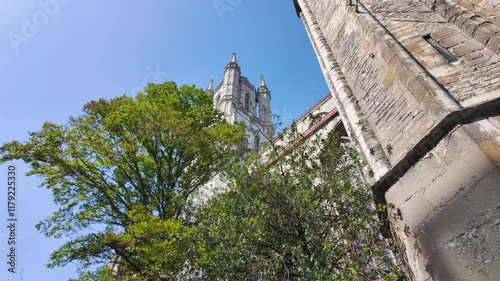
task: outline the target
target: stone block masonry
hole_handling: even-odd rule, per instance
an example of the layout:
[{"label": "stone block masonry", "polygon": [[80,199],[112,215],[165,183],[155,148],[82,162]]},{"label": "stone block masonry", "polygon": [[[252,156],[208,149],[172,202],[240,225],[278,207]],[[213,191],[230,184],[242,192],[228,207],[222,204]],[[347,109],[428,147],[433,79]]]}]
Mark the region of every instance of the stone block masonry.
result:
[{"label": "stone block masonry", "polygon": [[355,0],[294,0],[297,13],[302,20],[345,126],[352,140],[356,142],[373,173],[373,188],[378,202],[394,203],[403,215],[401,219],[394,219],[392,229],[404,247],[405,255],[415,280],[498,280],[496,273],[500,272],[500,188],[500,37],[499,20],[500,2],[492,0],[359,0],[357,5]]}]

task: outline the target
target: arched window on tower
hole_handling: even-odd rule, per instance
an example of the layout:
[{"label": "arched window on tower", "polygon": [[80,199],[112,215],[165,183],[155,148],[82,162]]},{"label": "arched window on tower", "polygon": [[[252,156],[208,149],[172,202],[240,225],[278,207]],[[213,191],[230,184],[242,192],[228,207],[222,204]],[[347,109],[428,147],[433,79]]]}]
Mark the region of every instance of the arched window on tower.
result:
[{"label": "arched window on tower", "polygon": [[247,93],[245,96],[245,110],[249,110],[250,106],[250,95]]},{"label": "arched window on tower", "polygon": [[216,105],[214,106],[218,109],[220,109],[220,95],[217,95],[216,100],[216,104],[215,102]]}]

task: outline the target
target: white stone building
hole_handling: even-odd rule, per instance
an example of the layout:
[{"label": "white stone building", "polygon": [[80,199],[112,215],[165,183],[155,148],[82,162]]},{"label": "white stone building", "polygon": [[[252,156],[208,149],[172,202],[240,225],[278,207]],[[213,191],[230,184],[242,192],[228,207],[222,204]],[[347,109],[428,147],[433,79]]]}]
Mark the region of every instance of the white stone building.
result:
[{"label": "white stone building", "polygon": [[[219,109],[224,114],[224,118],[230,123],[241,122],[245,124],[247,139],[242,141],[242,145],[247,144],[249,148],[260,150],[264,158],[263,161],[268,161],[274,157],[271,150],[261,150],[263,144],[271,141],[284,148],[283,152],[293,147],[293,142],[283,139],[273,138],[275,129],[272,122],[271,101],[271,93],[267,87],[263,76],[261,76],[259,84],[257,88],[250,83],[247,77],[241,76],[241,70],[237,62],[236,54],[234,52],[224,71],[224,78],[215,89],[212,78],[206,89],[207,94],[212,96],[215,108]],[[348,142],[348,137],[331,94],[329,93],[320,100],[295,121],[297,133],[306,139],[325,138],[329,131],[335,131]],[[222,177],[216,175],[205,188],[200,189],[198,199],[208,198],[215,192],[224,191],[228,182]]]},{"label": "white stone building", "polygon": [[205,91],[212,96],[215,108],[219,109],[224,114],[224,118],[231,123],[242,122],[245,124],[247,136],[246,144],[250,147],[259,150],[261,145],[271,139],[274,133],[274,128],[271,109],[271,93],[267,87],[263,76],[261,76],[259,84],[257,88],[249,81],[247,77],[241,75],[241,70],[237,62],[236,55],[234,52],[231,59],[224,70],[224,78],[214,90],[213,78]]},{"label": "white stone building", "polygon": [[[246,139],[241,140],[241,146],[248,146],[249,148],[259,150],[263,144],[272,140],[274,133],[274,128],[271,109],[271,93],[266,84],[263,76],[261,76],[258,88],[254,86],[247,77],[241,75],[241,70],[237,61],[236,55],[234,52],[231,58],[224,70],[224,79],[214,88],[213,78],[211,79],[205,91],[212,97],[215,107],[223,113],[225,120],[231,123],[245,123]],[[211,196],[216,192],[224,191],[228,182],[223,176],[217,175],[203,188],[201,188],[195,198],[195,201],[202,201]]]}]

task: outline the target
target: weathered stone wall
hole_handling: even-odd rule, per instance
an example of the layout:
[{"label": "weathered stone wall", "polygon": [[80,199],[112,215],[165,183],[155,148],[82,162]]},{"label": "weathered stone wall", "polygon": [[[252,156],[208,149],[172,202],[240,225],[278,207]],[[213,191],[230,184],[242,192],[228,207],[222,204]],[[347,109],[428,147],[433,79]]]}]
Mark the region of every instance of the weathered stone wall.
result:
[{"label": "weathered stone wall", "polygon": [[491,22],[497,26],[500,26],[500,3],[496,0],[453,0],[453,2],[468,10],[469,11],[482,17],[486,20]]},{"label": "weathered stone wall", "polygon": [[496,24],[497,20],[495,15],[498,11],[483,10],[483,7],[487,7],[492,6],[493,2],[482,2],[483,6],[469,5],[465,2],[455,0],[456,2],[449,0],[418,0],[423,4],[432,9],[432,11],[441,16],[446,20],[459,28],[472,38],[495,53],[500,54],[500,30]]},{"label": "weathered stone wall", "polygon": [[[362,1],[365,6],[407,50],[419,63],[429,71],[452,96],[459,101],[462,106],[470,106],[481,102],[486,98],[495,98],[500,96],[499,90],[500,76],[500,59],[487,48],[469,36],[455,25],[450,23],[423,4],[416,0],[411,1],[391,0],[382,1],[374,0]],[[424,39],[424,35],[430,35],[451,53],[455,55],[459,61],[452,64]]]},{"label": "weathered stone wall", "polygon": [[[340,114],[351,139],[356,141],[373,172],[374,191],[379,195],[376,200],[394,203],[400,211],[398,218],[394,220],[393,230],[405,246],[405,254],[416,280],[500,280],[500,162],[500,31],[495,20],[499,1],[475,0],[360,0],[356,9],[355,0],[294,0]],[[428,43],[428,35],[456,58],[457,62],[450,62],[434,47]]]},{"label": "weathered stone wall", "polygon": [[500,274],[500,168],[494,157],[500,157],[500,143],[499,130],[487,119],[475,123],[458,126],[452,131],[418,163],[399,180],[386,194],[387,201],[397,206],[393,219],[399,237],[406,249],[406,256],[417,280],[467,280],[490,281],[499,280]]},{"label": "weathered stone wall", "polygon": [[388,40],[391,35],[367,14],[360,14],[355,12],[354,8],[347,5],[348,1],[303,1],[309,7],[323,34],[333,57],[324,59],[334,59],[338,64],[364,117],[362,124],[354,124],[361,126],[361,130],[372,130],[380,144],[391,165],[398,163],[407,151],[408,147],[414,146],[425,133],[444,118],[450,110],[458,108],[458,103],[440,86],[435,83],[434,79],[401,48],[395,40]]}]

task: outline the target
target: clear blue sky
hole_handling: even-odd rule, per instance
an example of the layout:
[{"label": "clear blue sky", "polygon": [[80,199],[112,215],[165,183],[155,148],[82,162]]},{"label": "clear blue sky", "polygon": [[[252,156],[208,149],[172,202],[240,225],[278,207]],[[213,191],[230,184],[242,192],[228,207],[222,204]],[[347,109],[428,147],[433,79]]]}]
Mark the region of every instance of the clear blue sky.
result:
[{"label": "clear blue sky", "polygon": [[[236,52],[242,72],[254,84],[258,83],[259,76],[263,74],[272,93],[272,109],[288,123],[299,116],[328,92],[317,61],[301,21],[296,15],[291,0],[150,0],[146,1],[94,0],[0,0],[0,87],[1,91],[0,130],[0,143],[16,140],[26,140],[30,131],[38,131],[44,121],[65,124],[69,116],[79,115],[84,104],[93,99],[114,97],[123,94],[133,95],[148,82],[161,82],[171,79],[179,84],[193,84],[204,88],[212,76],[218,84],[222,78],[224,67],[229,60],[232,52]],[[49,191],[38,188],[39,179],[23,176],[28,167],[22,163],[17,163],[21,175],[18,180],[18,274],[8,274],[6,266],[6,215],[6,165],[0,166],[0,249],[0,276],[1,280],[57,281],[77,276],[75,266],[52,269],[45,268],[50,253],[65,241],[48,239],[36,231],[33,225],[58,208],[53,203]],[[44,7],[39,3],[53,3]]]}]

